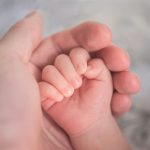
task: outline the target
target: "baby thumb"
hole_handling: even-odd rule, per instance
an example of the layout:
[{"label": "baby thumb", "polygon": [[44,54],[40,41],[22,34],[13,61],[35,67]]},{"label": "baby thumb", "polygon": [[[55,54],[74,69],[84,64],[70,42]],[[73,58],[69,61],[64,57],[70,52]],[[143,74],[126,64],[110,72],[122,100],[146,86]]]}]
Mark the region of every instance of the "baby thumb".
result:
[{"label": "baby thumb", "polygon": [[106,81],[110,78],[110,74],[109,71],[102,60],[100,59],[96,59],[98,58],[94,59],[93,59],[88,62],[88,65],[86,73],[85,72],[84,76],[89,79],[94,79],[100,81]]}]

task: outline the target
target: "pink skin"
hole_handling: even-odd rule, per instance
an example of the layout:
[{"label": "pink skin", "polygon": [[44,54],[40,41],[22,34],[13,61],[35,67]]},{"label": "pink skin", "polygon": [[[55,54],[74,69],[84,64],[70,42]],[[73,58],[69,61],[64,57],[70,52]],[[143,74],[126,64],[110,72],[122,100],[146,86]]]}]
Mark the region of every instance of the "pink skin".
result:
[{"label": "pink skin", "polygon": [[[109,71],[101,59],[93,59],[89,60],[90,58],[87,51],[81,48],[74,48],[70,53],[71,58],[66,55],[60,55],[56,57],[55,61],[54,66],[46,66],[42,73],[42,78],[44,82],[40,83],[40,90],[47,93],[41,92],[41,96],[46,98],[43,102],[43,107],[48,114],[70,135],[74,135],[78,134],[83,133],[94,123],[101,118],[106,115],[107,117],[111,115],[110,104],[113,91],[111,76]],[[71,90],[71,93],[67,96],[65,91],[61,89],[69,89],[70,85],[76,91]],[[51,96],[53,91],[48,90],[52,86],[59,91],[55,92],[55,96]],[[56,101],[61,93],[64,97],[60,103]],[[41,85],[50,83],[50,87],[42,86]],[[73,86],[76,85],[71,81],[76,81],[77,78],[77,87]],[[78,75],[78,71],[82,70],[84,71]],[[80,56],[83,59],[75,59]],[[78,77],[81,76],[83,81]],[[80,66],[80,69],[79,68],[76,66]],[[58,71],[53,72],[57,69]],[[66,82],[69,84],[64,84]],[[50,93],[46,92],[49,91]],[[56,94],[59,93],[59,95]]]},{"label": "pink skin", "polygon": [[[108,27],[102,24],[100,24],[96,22],[87,22],[72,28],[72,29],[60,32],[48,37],[41,43],[37,49],[33,54],[31,59],[31,63],[34,64],[35,68],[33,68],[33,72],[38,72],[38,73],[35,74],[36,78],[40,79],[40,73],[36,70],[39,70],[36,68],[43,69],[44,65],[52,64],[56,56],[61,53],[66,53],[73,48],[81,46],[82,47],[88,50],[90,52],[96,52],[93,54],[97,57],[99,57],[104,60],[105,63],[108,68],[118,76],[113,81],[117,83],[122,82],[123,76],[128,78],[129,80],[124,84],[120,84],[119,88],[119,90],[117,89],[117,92],[119,96],[121,101],[118,106],[118,99],[113,98],[112,108],[112,112],[113,112],[115,116],[119,116],[123,114],[129,110],[129,106],[131,106],[131,100],[130,98],[126,99],[125,97],[130,97],[128,96],[138,92],[140,88],[140,83],[135,74],[131,75],[130,71],[127,71],[126,75],[122,71],[129,70],[130,62],[127,52],[111,43],[111,33]],[[120,96],[119,91],[120,90],[125,88],[124,87],[124,86],[128,89],[129,88],[132,90],[130,91],[125,93],[121,95]],[[131,80],[138,84],[131,85],[130,84]],[[126,87],[127,84],[131,86],[129,87],[129,86]],[[122,75],[122,78],[118,77]],[[80,35],[82,32],[82,36]],[[40,59],[43,58],[45,59]],[[117,107],[120,106],[122,107]]]},{"label": "pink skin", "polygon": [[[116,62],[116,63],[107,57],[107,48],[111,43],[111,34],[109,29],[104,25],[93,22],[88,22],[62,32],[60,32],[43,40],[42,33],[42,19],[38,13],[34,12],[12,27],[9,31],[0,41],[0,69],[1,67],[0,76],[0,114],[0,121],[3,121],[3,118],[7,116],[6,121],[9,126],[1,124],[1,131],[0,147],[2,143],[12,143],[16,146],[14,150],[21,149],[35,150],[42,149],[58,149],[62,148],[72,149],[72,147],[66,133],[58,127],[56,123],[41,110],[40,101],[40,96],[37,81],[41,76],[41,71],[46,65],[51,64],[57,55],[63,52],[67,52],[72,48],[81,46],[91,52],[99,50],[99,53],[103,52],[102,58],[111,71],[115,71],[113,82],[118,83],[118,92],[125,87],[129,89],[119,96],[113,98],[112,105],[112,110],[115,115],[119,115],[127,111],[131,102],[130,99],[123,98],[129,94],[133,94],[139,90],[139,82],[135,76],[127,71],[125,74],[121,71],[127,70],[129,66],[125,66],[120,58],[125,57],[126,62],[130,62],[129,61],[124,52],[119,49],[118,47],[113,49],[113,54],[118,59],[112,60]],[[124,77],[128,78],[127,83],[122,82],[123,76]],[[133,84],[130,86],[131,81],[138,84]],[[116,72],[117,68],[119,68],[119,72]],[[50,135],[55,135],[55,139]],[[116,73],[116,78],[114,78]]]}]

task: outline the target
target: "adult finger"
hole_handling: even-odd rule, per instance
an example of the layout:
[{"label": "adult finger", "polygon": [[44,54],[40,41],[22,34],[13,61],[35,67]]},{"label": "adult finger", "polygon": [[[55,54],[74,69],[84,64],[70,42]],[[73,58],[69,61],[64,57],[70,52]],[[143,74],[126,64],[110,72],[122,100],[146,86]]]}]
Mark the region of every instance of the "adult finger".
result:
[{"label": "adult finger", "polygon": [[42,34],[42,19],[41,15],[37,12],[32,12],[23,19],[15,24],[1,40],[0,43],[0,49],[5,53],[9,52],[7,53],[10,55],[15,53],[20,56],[23,61],[28,62],[29,59],[32,53],[39,44],[41,42]]},{"label": "adult finger", "polygon": [[127,52],[121,48],[118,47],[114,45],[110,45],[112,46],[109,46],[105,48],[98,52],[97,51],[96,57],[98,57],[102,59],[103,59],[103,60],[108,68],[109,68],[109,70],[116,72],[121,71],[128,70],[128,69],[130,66],[130,60],[129,56]]},{"label": "adult finger", "polygon": [[111,103],[112,113],[115,114],[113,115],[117,117],[121,116],[127,112],[128,112],[132,104],[130,96],[125,94],[121,94],[117,92],[116,91],[113,95]]},{"label": "adult finger", "polygon": [[140,89],[140,82],[138,78],[135,74],[128,71],[124,71],[117,73],[113,73],[113,79],[114,87],[119,93],[124,94],[133,94],[137,93]]},{"label": "adult finger", "polygon": [[111,33],[108,27],[105,25],[95,22],[86,22],[68,30],[63,31],[50,36],[43,41],[40,45],[36,51],[33,55],[31,61],[32,63],[41,68],[42,68],[46,65],[53,62],[55,57],[60,53],[65,53],[69,52],[72,48],[81,47],[82,47],[89,51],[90,52],[96,51],[103,48],[108,46],[111,42]]}]

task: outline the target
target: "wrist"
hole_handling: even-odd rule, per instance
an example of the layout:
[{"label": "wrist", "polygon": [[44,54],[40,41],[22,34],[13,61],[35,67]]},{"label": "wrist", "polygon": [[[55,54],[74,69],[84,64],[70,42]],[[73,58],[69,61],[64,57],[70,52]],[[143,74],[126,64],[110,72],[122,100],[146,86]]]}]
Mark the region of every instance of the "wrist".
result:
[{"label": "wrist", "polygon": [[70,132],[69,136],[71,140],[74,140],[82,138],[86,138],[92,134],[94,134],[102,131],[110,125],[106,122],[109,122],[110,118],[109,120],[110,117],[112,120],[112,116],[110,114],[108,117],[108,115],[104,117],[102,117],[98,119],[90,125],[85,129],[80,132],[79,132],[75,134],[71,134]]},{"label": "wrist", "polygon": [[[79,112],[77,116],[79,116],[78,118],[72,117],[73,119],[71,121],[69,120],[64,123],[57,122],[62,129],[71,137],[77,136],[81,135],[85,133],[91,128],[98,122],[105,122],[106,118],[108,118],[112,117],[112,112],[111,114],[110,108],[108,109],[106,108],[100,111],[95,111],[93,114],[93,111],[89,113],[85,113],[83,112],[80,114]],[[80,117],[81,116],[83,117]]]},{"label": "wrist", "polygon": [[109,116],[106,118],[104,118],[96,122],[91,126],[84,133],[76,135],[70,135],[70,139],[75,150],[84,150],[82,149],[90,150],[94,149],[95,150],[110,150],[111,147],[111,149],[120,150],[131,150],[130,146],[129,145],[123,136],[113,116]]},{"label": "wrist", "polygon": [[[86,117],[82,119],[84,121],[82,122],[79,120],[78,119],[79,125],[76,127],[75,123],[74,126],[75,130],[73,131],[66,131],[70,138],[74,138],[79,137],[85,134],[89,134],[87,133],[98,128],[101,128],[102,125],[103,127],[103,122],[105,123],[108,119],[113,117],[111,113],[112,112],[108,112],[106,113],[102,113],[99,118],[97,116],[96,118],[92,117],[87,117],[86,119]],[[100,126],[99,125],[100,123]]]}]

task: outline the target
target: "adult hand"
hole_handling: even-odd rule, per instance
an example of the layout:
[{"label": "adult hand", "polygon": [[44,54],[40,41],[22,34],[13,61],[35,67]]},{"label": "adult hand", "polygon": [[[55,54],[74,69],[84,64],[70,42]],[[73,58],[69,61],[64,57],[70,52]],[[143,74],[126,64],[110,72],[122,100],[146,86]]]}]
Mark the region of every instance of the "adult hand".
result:
[{"label": "adult hand", "polygon": [[[72,149],[65,133],[48,117],[41,110],[39,90],[36,79],[40,76],[40,70],[46,65],[53,61],[54,57],[58,55],[58,53],[67,52],[72,48],[81,46],[92,52],[99,50],[99,55],[105,62],[111,71],[118,71],[113,75],[115,87],[117,91],[114,95],[112,103],[112,109],[117,115],[128,110],[128,106],[130,105],[130,101],[127,95],[133,93],[138,90],[138,82],[135,76],[128,72],[119,72],[126,70],[129,66],[129,61],[124,52],[118,48],[113,46],[103,49],[105,47],[109,46],[111,42],[111,34],[109,30],[106,26],[92,22],[85,23],[72,29],[60,32],[42,41],[42,19],[38,13],[32,13],[12,27],[6,35],[1,39],[0,44],[0,119],[0,148],[3,149],[20,149],[24,150],[43,149],[49,149],[47,148],[56,149],[61,148]],[[118,59],[108,58],[111,54],[111,49],[113,49],[113,56]],[[127,81],[123,81],[124,76],[126,77]]]}]

